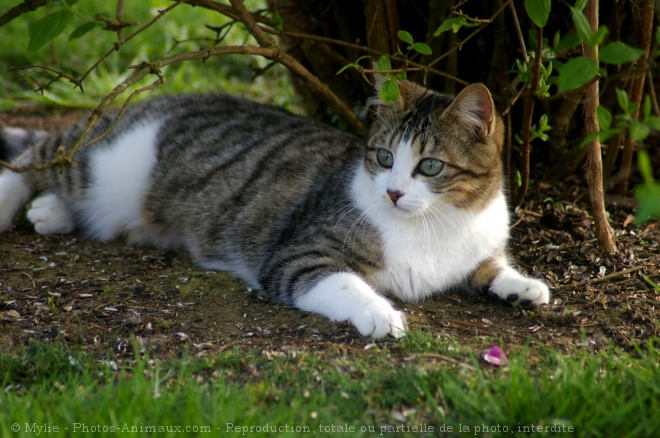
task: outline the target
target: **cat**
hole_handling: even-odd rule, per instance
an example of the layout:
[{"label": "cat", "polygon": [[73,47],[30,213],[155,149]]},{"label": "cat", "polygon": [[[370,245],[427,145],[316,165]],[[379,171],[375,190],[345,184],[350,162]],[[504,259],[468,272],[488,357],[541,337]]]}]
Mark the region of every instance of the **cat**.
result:
[{"label": "cat", "polygon": [[[0,233],[10,228],[15,217],[37,193],[26,214],[40,234],[68,233],[78,229],[88,237],[102,241],[124,238],[128,243],[189,251],[195,262],[205,269],[233,272],[252,289],[261,290],[277,301],[338,321],[349,320],[363,337],[404,336],[407,326],[405,315],[391,304],[386,295],[408,302],[418,302],[439,293],[459,287],[482,291],[515,305],[536,306],[549,303],[550,291],[544,282],[523,276],[510,265],[506,251],[509,229],[502,170],[503,122],[496,112],[489,90],[482,84],[470,84],[455,97],[438,93],[408,81],[399,81],[400,99],[392,104],[375,99],[374,120],[366,139],[296,116],[284,110],[225,95],[183,95],[157,98],[131,106],[108,135],[78,152],[73,168],[15,173],[6,169],[0,174]],[[12,160],[14,166],[49,162],[59,145],[71,145],[81,127],[57,135],[4,128],[2,138],[15,149],[22,143],[24,151]],[[104,116],[87,138],[95,138],[110,126],[115,116]]]}]

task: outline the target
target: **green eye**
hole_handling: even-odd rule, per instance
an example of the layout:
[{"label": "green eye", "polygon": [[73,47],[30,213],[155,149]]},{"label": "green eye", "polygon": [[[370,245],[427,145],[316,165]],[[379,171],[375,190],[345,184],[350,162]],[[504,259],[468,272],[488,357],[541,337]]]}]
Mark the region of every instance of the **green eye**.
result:
[{"label": "green eye", "polygon": [[391,168],[393,165],[394,157],[393,159],[393,154],[389,151],[385,149],[379,149],[376,156],[377,160],[377,161],[382,167],[387,168]]},{"label": "green eye", "polygon": [[444,162],[439,160],[430,158],[425,159],[421,160],[418,166],[418,172],[425,176],[432,177],[437,175],[443,170],[444,166]]}]

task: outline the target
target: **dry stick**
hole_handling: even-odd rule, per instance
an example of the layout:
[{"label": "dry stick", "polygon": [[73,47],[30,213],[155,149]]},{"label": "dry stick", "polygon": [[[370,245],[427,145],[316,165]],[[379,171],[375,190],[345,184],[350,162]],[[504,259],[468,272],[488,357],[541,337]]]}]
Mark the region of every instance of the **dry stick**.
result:
[{"label": "dry stick", "polygon": [[579,282],[565,285],[561,285],[556,288],[558,289],[565,289],[574,288],[582,286],[600,283],[622,276],[638,271],[643,269],[643,266],[636,266],[638,267],[629,268],[624,270],[611,273],[602,277],[594,278]]},{"label": "dry stick", "polygon": [[653,112],[655,115],[660,117],[660,108],[655,90],[654,84],[652,78],[651,78],[646,82],[648,89],[648,95],[650,96],[652,104]]},{"label": "dry stick", "polygon": [[[124,4],[124,0],[117,0],[116,17],[117,22],[121,22],[123,17]],[[116,32],[117,34],[117,38],[119,42],[122,42],[122,27],[119,27]]]},{"label": "dry stick", "polygon": [[514,3],[509,3],[509,8],[511,12],[513,19],[516,32],[520,46],[525,62],[528,62],[528,56],[526,48],[525,40],[522,32],[515,7]]},{"label": "dry stick", "polygon": [[[649,55],[654,25],[654,4],[652,0],[646,0],[645,10],[642,10],[641,48],[644,52],[641,58],[635,62],[635,66],[646,66]],[[627,194],[628,185],[633,157],[634,147],[634,142],[630,133],[626,133],[624,141],[624,146],[621,155],[620,171],[619,174],[620,180],[616,188],[616,192],[623,197]],[[632,82],[631,89],[630,103],[637,105],[637,109],[632,114],[633,119],[638,119],[640,103],[642,98],[647,68],[645,68],[643,73]]]},{"label": "dry stick", "polygon": [[[587,145],[587,180],[592,212],[595,223],[595,231],[601,251],[611,254],[617,252],[614,234],[609,224],[606,213],[604,199],[601,144],[597,136]],[[585,133],[599,132],[599,125],[596,112],[599,102],[599,84],[596,82],[586,89],[584,108]],[[598,0],[588,0],[585,12],[593,33],[598,27]],[[598,46],[591,46],[584,44],[585,56],[595,62],[598,62]]]},{"label": "dry stick", "polygon": [[515,204],[520,206],[528,189],[529,184],[531,145],[531,127],[534,108],[536,95],[538,89],[540,77],[540,70],[542,58],[543,28],[533,25],[536,29],[536,39],[537,43],[533,67],[532,68],[532,75],[529,93],[524,105],[521,132],[523,142],[521,175],[522,179],[520,188],[518,190]]}]

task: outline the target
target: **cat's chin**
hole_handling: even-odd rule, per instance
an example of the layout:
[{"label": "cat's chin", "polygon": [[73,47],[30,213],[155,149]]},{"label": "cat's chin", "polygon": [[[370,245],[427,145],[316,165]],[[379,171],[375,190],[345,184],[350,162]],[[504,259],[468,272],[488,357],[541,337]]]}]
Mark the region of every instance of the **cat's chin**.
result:
[{"label": "cat's chin", "polygon": [[409,219],[414,219],[423,215],[425,209],[410,209],[403,207],[396,206],[392,205],[391,208],[388,208],[390,214],[395,217],[408,220]]}]

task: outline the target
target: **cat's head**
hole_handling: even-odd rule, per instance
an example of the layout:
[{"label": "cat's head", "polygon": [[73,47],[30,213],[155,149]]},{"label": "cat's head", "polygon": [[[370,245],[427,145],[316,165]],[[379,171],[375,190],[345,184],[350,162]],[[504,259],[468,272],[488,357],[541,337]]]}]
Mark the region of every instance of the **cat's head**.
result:
[{"label": "cat's head", "polygon": [[490,93],[483,84],[473,84],[463,89],[455,98],[428,90],[411,82],[401,80],[399,84],[400,98],[396,103],[387,104],[377,101],[368,141],[365,168],[369,177],[374,202],[381,202],[401,217],[416,216],[425,212],[429,207],[444,204],[476,212],[487,206],[500,191],[502,184],[502,170],[503,124],[495,109]]}]

